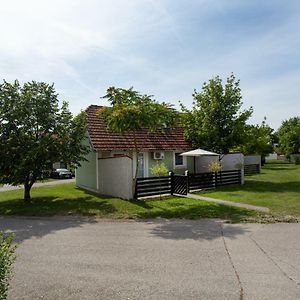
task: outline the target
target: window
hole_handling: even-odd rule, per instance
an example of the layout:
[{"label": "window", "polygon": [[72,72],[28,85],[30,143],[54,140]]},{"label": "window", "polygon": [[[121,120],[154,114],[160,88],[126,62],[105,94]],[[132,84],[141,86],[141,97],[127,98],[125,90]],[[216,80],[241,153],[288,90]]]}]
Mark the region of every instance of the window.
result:
[{"label": "window", "polygon": [[183,152],[174,152],[174,168],[179,167],[185,167],[186,165],[186,158],[180,155]]},{"label": "window", "polygon": [[175,166],[182,166],[183,164],[183,156],[180,156],[180,153],[175,153]]}]

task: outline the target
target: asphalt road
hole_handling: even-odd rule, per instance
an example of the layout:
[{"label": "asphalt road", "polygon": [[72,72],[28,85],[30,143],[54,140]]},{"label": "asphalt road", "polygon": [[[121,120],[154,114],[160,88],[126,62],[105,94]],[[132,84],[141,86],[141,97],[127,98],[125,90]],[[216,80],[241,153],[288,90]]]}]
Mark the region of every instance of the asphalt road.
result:
[{"label": "asphalt road", "polygon": [[18,255],[14,270],[14,275],[9,293],[9,299],[189,299],[285,299],[300,299],[300,224],[272,224],[268,225],[254,224],[225,224],[217,220],[185,221],[177,220],[173,221],[157,220],[145,222],[118,222],[69,217],[43,218],[18,218],[0,217],[0,229],[16,232],[19,244]]}]

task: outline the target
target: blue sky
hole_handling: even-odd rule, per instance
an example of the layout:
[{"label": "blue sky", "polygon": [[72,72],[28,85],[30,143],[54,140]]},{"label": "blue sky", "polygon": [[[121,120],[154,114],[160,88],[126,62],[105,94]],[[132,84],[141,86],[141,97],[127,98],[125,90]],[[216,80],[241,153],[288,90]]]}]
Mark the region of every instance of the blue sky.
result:
[{"label": "blue sky", "polygon": [[287,1],[267,0],[263,1],[249,0],[187,0],[183,1],[171,0],[59,0],[26,0],[10,0],[0,4],[0,32],[1,36],[0,59],[0,78],[10,81],[18,78],[21,82],[32,80],[54,82],[61,99],[69,101],[71,111],[76,113],[92,104],[108,104],[101,98],[109,86],[128,87],[132,86],[142,93],[154,95],[157,100],[171,102],[177,107],[180,101],[190,108],[192,104],[192,93],[194,89],[201,90],[203,82],[219,74],[224,79],[232,72],[241,80],[244,108],[253,106],[254,112],[251,123],[260,123],[265,115],[272,128],[280,126],[282,120],[294,116],[300,115],[300,2],[291,0]]}]

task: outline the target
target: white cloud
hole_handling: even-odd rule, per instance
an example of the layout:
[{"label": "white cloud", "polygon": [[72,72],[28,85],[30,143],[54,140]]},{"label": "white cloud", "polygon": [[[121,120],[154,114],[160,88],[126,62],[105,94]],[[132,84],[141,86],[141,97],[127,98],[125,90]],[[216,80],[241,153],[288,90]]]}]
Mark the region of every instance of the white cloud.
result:
[{"label": "white cloud", "polygon": [[[133,86],[143,93],[154,94],[157,99],[171,101],[182,100],[188,105],[192,103],[191,95],[194,88],[200,89],[203,82],[216,75],[227,76],[233,72],[240,78],[244,96],[245,107],[254,106],[255,112],[254,120],[260,122],[262,115],[267,115],[273,126],[277,126],[282,119],[300,109],[295,99],[299,93],[298,82],[300,72],[284,67],[285,58],[296,57],[299,50],[300,30],[299,17],[297,13],[262,32],[257,32],[248,36],[236,36],[236,40],[226,44],[219,41],[220,32],[210,34],[210,26],[214,23],[206,23],[206,15],[229,14],[232,7],[243,7],[240,1],[231,1],[230,4],[215,0],[189,1],[185,2],[169,0],[162,1],[154,0],[50,0],[11,0],[2,2],[0,8],[0,34],[1,38],[0,57],[0,79],[25,81],[30,80],[41,80],[55,83],[59,93],[70,102],[71,109],[76,112],[88,105],[97,101],[109,85]],[[194,13],[194,20],[182,19],[181,9],[187,13]],[[184,34],[191,34],[186,28],[193,28],[193,39],[187,39]],[[288,102],[281,118],[282,99]],[[189,12],[189,4],[197,6],[197,12]],[[202,20],[201,24],[192,22]]]}]

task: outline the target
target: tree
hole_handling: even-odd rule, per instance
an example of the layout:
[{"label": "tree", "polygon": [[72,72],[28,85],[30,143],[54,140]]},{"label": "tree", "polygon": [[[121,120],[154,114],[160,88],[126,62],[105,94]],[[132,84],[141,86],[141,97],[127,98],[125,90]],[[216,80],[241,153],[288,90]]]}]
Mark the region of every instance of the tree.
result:
[{"label": "tree", "polygon": [[110,107],[104,107],[99,110],[99,115],[102,115],[108,127],[113,131],[121,134],[132,133],[134,142],[134,149],[136,153],[136,171],[133,182],[133,188],[134,192],[138,169],[138,154],[140,150],[136,138],[136,132],[143,128],[147,128],[148,132],[153,132],[158,129],[163,129],[174,125],[178,114],[175,111],[170,104],[164,102],[159,103],[150,96],[148,95],[142,95],[131,87],[132,88],[127,89],[112,87],[107,89],[107,93],[103,98],[107,98],[111,105]]},{"label": "tree", "polygon": [[260,124],[262,125],[248,125],[246,129],[246,137],[245,141],[241,147],[240,150],[241,150],[243,154],[256,154],[261,155],[263,163],[265,156],[273,151],[273,141],[274,137],[272,133],[273,129],[266,124],[266,119]]},{"label": "tree", "polygon": [[239,80],[236,80],[232,73],[227,79],[225,86],[223,87],[221,78],[218,76],[203,84],[202,91],[198,93],[195,89],[193,94],[194,102],[191,111],[181,104],[183,110],[182,119],[182,124],[184,128],[185,137],[192,142],[194,147],[199,147],[224,154],[228,153],[231,149],[243,143],[245,135],[246,122],[252,114],[252,106],[250,109],[241,111],[242,101],[241,91],[239,85]]},{"label": "tree", "polygon": [[45,83],[32,81],[21,86],[18,81],[11,83],[5,82],[0,85],[0,136],[1,140],[0,157],[0,175],[6,182],[15,185],[24,184],[24,201],[30,201],[30,189],[34,183],[41,175],[43,171],[51,169],[54,162],[63,161],[75,168],[88,149],[80,143],[86,132],[86,120],[85,113],[81,113],[74,118],[69,111],[67,102],[63,102],[61,109],[59,107],[58,95],[55,91],[53,85],[49,85]]},{"label": "tree", "polygon": [[281,126],[278,130],[277,135],[278,133],[279,143],[279,147],[283,152],[284,154],[289,155],[293,153],[299,153],[300,151],[300,117],[293,117],[289,119],[284,121],[283,121]]}]

